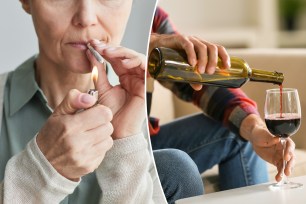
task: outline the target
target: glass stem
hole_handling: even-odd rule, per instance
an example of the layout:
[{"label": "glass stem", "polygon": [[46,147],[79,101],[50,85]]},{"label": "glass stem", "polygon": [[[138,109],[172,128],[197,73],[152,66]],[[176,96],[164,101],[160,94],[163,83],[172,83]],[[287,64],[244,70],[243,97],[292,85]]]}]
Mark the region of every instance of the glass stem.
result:
[{"label": "glass stem", "polygon": [[285,174],[285,169],[286,165],[285,154],[286,144],[286,140],[285,138],[281,138],[282,150],[283,165],[282,166],[282,180],[280,181],[280,185],[282,185],[288,183],[288,179],[286,175]]}]

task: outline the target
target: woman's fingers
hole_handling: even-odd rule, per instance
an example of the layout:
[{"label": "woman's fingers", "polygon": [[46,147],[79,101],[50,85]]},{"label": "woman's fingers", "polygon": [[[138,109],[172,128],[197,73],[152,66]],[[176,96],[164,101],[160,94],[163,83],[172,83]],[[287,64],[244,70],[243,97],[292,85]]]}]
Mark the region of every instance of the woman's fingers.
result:
[{"label": "woman's fingers", "polygon": [[114,69],[118,66],[120,66],[120,68],[130,69],[135,68],[139,68],[143,70],[145,70],[146,59],[144,55],[139,53],[135,51],[124,47],[118,46],[113,46],[109,45],[105,46],[103,43],[101,47],[100,44],[95,44],[93,45],[96,50],[111,64],[112,64]]},{"label": "woman's fingers", "polygon": [[105,92],[109,90],[112,86],[109,81],[107,75],[105,65],[105,63],[102,64],[97,61],[93,55],[88,49],[86,52],[88,58],[92,65],[92,66],[96,66],[98,70],[98,77],[96,82],[95,80],[95,88],[98,89],[99,93],[100,94]]}]

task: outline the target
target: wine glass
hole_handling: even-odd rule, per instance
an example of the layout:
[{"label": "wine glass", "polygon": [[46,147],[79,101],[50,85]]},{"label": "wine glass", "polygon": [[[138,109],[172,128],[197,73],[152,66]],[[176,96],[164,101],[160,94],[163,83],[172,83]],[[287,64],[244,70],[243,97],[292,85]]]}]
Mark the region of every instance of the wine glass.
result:
[{"label": "wine glass", "polygon": [[286,165],[286,161],[284,159],[284,153],[286,145],[286,138],[291,136],[297,132],[300,126],[301,120],[301,110],[299,97],[297,89],[290,88],[270,89],[266,91],[265,112],[265,121],[270,133],[280,138],[283,150],[283,161],[282,174],[283,176],[281,181],[270,186],[273,190],[276,189],[285,189],[298,188],[303,186],[303,184],[290,182],[286,177],[284,170]]}]

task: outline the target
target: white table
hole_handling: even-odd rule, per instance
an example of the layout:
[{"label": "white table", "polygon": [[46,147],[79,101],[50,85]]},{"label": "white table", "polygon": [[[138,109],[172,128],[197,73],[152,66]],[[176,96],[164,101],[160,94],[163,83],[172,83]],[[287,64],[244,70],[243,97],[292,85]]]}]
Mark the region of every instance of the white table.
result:
[{"label": "white table", "polygon": [[183,199],[176,201],[176,204],[219,204],[223,203],[230,204],[306,204],[306,175],[300,177],[290,178],[290,181],[296,182],[303,183],[303,187],[297,189],[281,190],[273,191],[269,189],[270,183],[251,186],[213,193],[189,198]]}]

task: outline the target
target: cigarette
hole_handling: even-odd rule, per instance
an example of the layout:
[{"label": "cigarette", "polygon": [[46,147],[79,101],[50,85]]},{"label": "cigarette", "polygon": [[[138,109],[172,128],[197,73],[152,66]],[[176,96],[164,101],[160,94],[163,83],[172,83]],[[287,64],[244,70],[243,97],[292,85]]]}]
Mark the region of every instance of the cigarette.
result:
[{"label": "cigarette", "polygon": [[87,46],[90,51],[96,59],[97,61],[103,64],[105,61],[103,57],[88,43]]}]

